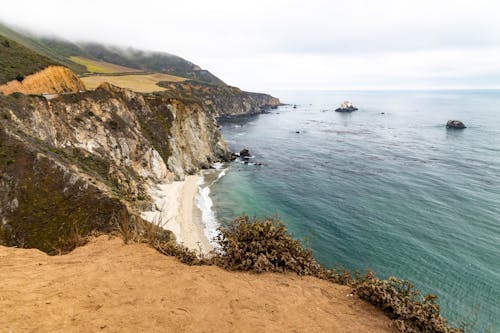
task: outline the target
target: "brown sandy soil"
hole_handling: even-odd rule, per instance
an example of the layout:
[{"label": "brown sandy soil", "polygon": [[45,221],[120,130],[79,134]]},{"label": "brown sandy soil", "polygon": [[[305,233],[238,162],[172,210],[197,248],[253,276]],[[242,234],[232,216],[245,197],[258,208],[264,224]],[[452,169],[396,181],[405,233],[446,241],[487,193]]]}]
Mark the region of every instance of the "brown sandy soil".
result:
[{"label": "brown sandy soil", "polygon": [[0,332],[282,332],[397,332],[390,325],[390,320],[370,305],[349,295],[351,289],[313,278],[279,274],[256,274],[228,272],[216,267],[192,267],[181,264],[174,258],[164,256],[143,244],[124,245],[120,239],[103,236],[65,256],[50,257],[38,251],[0,247]]},{"label": "brown sandy soil", "polygon": [[36,73],[26,76],[22,82],[16,80],[10,81],[5,84],[0,86],[0,91],[6,95],[18,92],[25,94],[54,94],[68,92],[77,92],[86,89],[84,83],[68,68],[61,66],[50,66]]}]

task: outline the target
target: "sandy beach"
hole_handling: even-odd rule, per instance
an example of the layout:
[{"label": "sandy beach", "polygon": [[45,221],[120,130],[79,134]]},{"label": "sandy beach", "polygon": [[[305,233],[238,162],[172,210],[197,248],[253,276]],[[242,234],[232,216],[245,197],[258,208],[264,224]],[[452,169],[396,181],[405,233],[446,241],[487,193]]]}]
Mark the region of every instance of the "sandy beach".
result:
[{"label": "sandy beach", "polygon": [[171,183],[167,183],[155,184],[149,188],[149,193],[153,200],[153,209],[150,211],[146,211],[141,214],[143,218],[153,223],[158,224],[174,233],[178,242],[189,248],[206,254],[212,250],[212,246],[205,235],[200,211],[195,204],[195,199],[198,192],[198,180],[200,176],[194,175],[186,177],[185,181],[175,181]]}]

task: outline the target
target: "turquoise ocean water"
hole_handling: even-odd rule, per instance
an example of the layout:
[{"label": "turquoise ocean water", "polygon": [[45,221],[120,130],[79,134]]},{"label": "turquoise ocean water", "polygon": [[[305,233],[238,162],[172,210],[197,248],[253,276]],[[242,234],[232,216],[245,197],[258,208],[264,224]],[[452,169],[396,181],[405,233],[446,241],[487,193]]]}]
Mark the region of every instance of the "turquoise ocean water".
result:
[{"label": "turquoise ocean water", "polygon": [[[259,216],[279,215],[294,236],[307,239],[317,259],[327,266],[338,265],[357,270],[372,269],[381,277],[395,276],[410,280],[423,291],[437,294],[445,316],[454,321],[469,318],[479,304],[478,332],[488,330],[500,333],[500,91],[336,92],[273,92],[284,103],[297,104],[296,108],[283,106],[267,114],[221,121],[222,131],[232,151],[247,147],[254,156],[251,162],[261,162],[263,166],[232,163],[221,178],[211,186],[211,195],[217,220],[223,224],[241,213]],[[333,110],[344,100],[351,100],[360,110],[350,114],[337,113]],[[469,127],[464,130],[447,130],[444,125],[448,119],[460,119]]]}]

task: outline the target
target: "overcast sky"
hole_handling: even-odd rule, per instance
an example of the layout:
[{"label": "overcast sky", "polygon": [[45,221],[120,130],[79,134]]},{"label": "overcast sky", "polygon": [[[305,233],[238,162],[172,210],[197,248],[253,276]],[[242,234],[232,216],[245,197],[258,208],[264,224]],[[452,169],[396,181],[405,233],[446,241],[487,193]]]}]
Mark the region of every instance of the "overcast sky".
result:
[{"label": "overcast sky", "polygon": [[263,91],[289,89],[412,89],[441,88],[500,88],[500,0],[396,0],[303,1],[257,0],[152,1],[56,0],[18,0],[1,3],[0,20],[30,29],[42,34],[53,34],[72,40],[96,41],[172,53],[185,58],[209,70],[227,83],[246,89]]}]

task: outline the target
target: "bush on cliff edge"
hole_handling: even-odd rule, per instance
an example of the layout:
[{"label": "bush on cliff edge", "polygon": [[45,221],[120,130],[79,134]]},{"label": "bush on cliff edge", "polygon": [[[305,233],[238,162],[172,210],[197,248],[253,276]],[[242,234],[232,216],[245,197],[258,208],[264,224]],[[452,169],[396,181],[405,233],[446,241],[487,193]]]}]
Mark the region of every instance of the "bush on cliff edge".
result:
[{"label": "bush on cliff edge", "polygon": [[275,218],[269,218],[261,220],[251,219],[247,216],[242,216],[235,219],[229,226],[220,228],[220,234],[216,240],[220,246],[219,252],[206,261],[229,270],[248,271],[257,273],[266,272],[292,272],[302,275],[308,275],[338,283],[351,286],[355,294],[379,308],[390,318],[394,320],[395,325],[401,332],[414,333],[420,332],[431,333],[455,333],[464,332],[464,329],[451,327],[444,318],[440,316],[440,309],[436,301],[437,297],[433,295],[422,296],[410,282],[392,277],[386,280],[377,278],[372,271],[361,277],[356,274],[352,274],[345,270],[327,269],[319,264],[314,258],[311,251],[288,233],[282,222]]},{"label": "bush on cliff edge", "polygon": [[[198,256],[196,252],[176,243],[174,239],[167,240],[163,237],[158,237],[158,228],[133,227],[134,232],[130,233],[131,228],[122,226],[120,230],[126,240],[137,240],[149,243],[161,253],[178,258],[181,262],[192,265],[216,265],[230,271],[247,271],[256,273],[269,272],[289,272],[301,275],[307,275],[352,287],[354,294],[382,310],[392,320],[399,331],[407,333],[456,333],[465,332],[464,328],[457,328],[450,326],[444,318],[440,316],[440,309],[436,301],[437,297],[433,295],[422,295],[410,282],[392,277],[386,280],[377,278],[374,273],[369,271],[362,277],[344,270],[327,269],[319,264],[314,258],[311,251],[289,234],[282,222],[275,218],[259,219],[251,219],[247,216],[241,216],[225,227],[220,227],[220,233],[216,240],[221,248],[207,256]],[[146,223],[141,219],[141,223]]]}]

